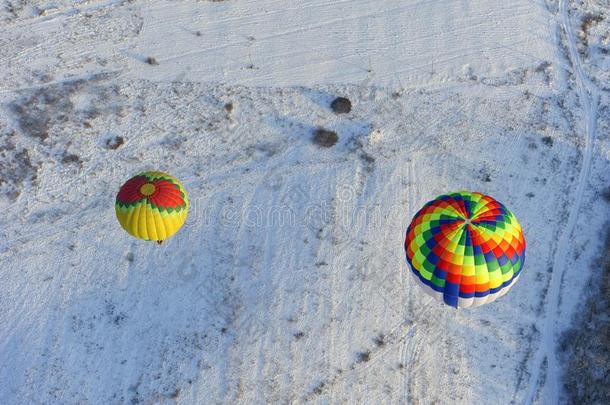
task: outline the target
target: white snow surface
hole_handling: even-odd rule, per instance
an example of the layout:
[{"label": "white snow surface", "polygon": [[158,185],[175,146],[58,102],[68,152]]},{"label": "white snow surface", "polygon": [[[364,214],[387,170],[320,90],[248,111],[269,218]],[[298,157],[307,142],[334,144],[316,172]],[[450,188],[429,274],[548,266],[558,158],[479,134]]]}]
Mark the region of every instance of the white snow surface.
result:
[{"label": "white snow surface", "polygon": [[[40,17],[20,20],[7,38],[28,32],[27,44],[7,44],[8,51],[1,61],[13,66],[13,70],[46,69],[53,64],[62,67],[62,74],[79,74],[102,67],[119,71],[131,78],[170,81],[222,82],[258,86],[280,86],[349,83],[402,86],[442,83],[474,70],[480,75],[493,76],[503,75],[507,69],[528,67],[540,61],[553,59],[553,23],[544,4],[525,0],[501,1],[420,1],[389,0],[380,5],[369,0],[313,1],[257,0],[212,2],[160,1],[133,4],[116,1],[66,3],[66,7],[40,8],[45,12]],[[141,63],[147,56],[154,56],[160,65],[151,68]]]},{"label": "white snow surface", "polygon": [[[593,276],[609,205],[599,194],[610,181],[610,95],[604,84],[610,57],[604,50],[609,21],[602,6],[558,1],[242,1],[3,1],[0,11],[0,322],[0,404],[13,404],[418,403],[522,403],[553,404],[565,401],[557,359],[558,337],[578,312],[589,278]],[[441,193],[465,189],[489,193],[508,206],[521,222],[528,245],[524,272],[506,297],[477,309],[456,311],[428,297],[408,274],[403,247],[404,231],[421,205]],[[137,172],[157,169],[179,177],[189,193],[191,208],[184,229],[161,245],[137,240],[122,231],[114,215],[114,199],[121,184]],[[320,126],[337,132],[338,143],[326,149],[312,142],[314,130]],[[351,99],[352,112],[337,115],[329,107],[337,95]],[[598,12],[605,17],[583,26],[583,16]]]}]

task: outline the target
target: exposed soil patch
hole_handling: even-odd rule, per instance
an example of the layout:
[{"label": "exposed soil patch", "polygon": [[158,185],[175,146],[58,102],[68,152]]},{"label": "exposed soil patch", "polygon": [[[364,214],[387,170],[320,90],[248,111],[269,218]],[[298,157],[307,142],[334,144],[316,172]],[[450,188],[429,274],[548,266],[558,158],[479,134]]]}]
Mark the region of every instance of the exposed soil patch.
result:
[{"label": "exposed soil patch", "polygon": [[480,180],[484,182],[491,182],[492,180],[491,173],[490,171],[486,166],[479,171],[480,175]]},{"label": "exposed soil patch", "polygon": [[26,136],[44,141],[63,131],[67,125],[78,123],[88,128],[92,127],[91,120],[103,116],[111,115],[120,117],[124,116],[124,109],[118,85],[97,84],[108,75],[97,75],[87,80],[79,79],[59,84],[47,86],[23,93],[21,97],[15,100],[8,105],[9,110],[15,117],[19,130]]},{"label": "exposed soil patch", "polygon": [[582,19],[579,36],[583,44],[586,48],[588,45],[588,38],[590,29],[597,24],[604,20],[604,17],[600,14],[586,14]]},{"label": "exposed soil patch", "polygon": [[361,363],[368,362],[370,359],[371,353],[368,349],[367,351],[357,353],[357,363]]},{"label": "exposed soil patch", "polygon": [[40,89],[34,92],[28,97],[16,101],[9,105],[9,108],[16,116],[19,127],[24,134],[30,137],[37,138],[43,141],[49,137],[49,129],[53,120],[64,120],[67,113],[73,110],[74,106],[70,100],[69,95],[78,84],[62,87],[53,87]]},{"label": "exposed soil patch", "polygon": [[120,136],[115,136],[106,140],[105,145],[107,149],[115,150],[119,148],[120,146],[124,144],[124,138]]},{"label": "exposed soil patch", "polygon": [[65,153],[62,157],[62,163],[67,164],[82,164],[82,162],[79,156],[75,154],[69,153]]},{"label": "exposed soil patch", "polygon": [[386,345],[385,337],[384,335],[380,333],[373,339],[374,342],[377,347],[382,347]]},{"label": "exposed soil patch", "polygon": [[0,192],[11,200],[15,199],[20,195],[22,188],[24,182],[28,180],[32,181],[36,179],[38,166],[32,163],[29,151],[26,149],[17,147],[13,142],[10,135],[6,135],[0,134],[5,139],[0,145]]},{"label": "exposed soil patch", "polygon": [[547,146],[552,147],[554,143],[553,139],[549,136],[545,136],[542,138],[542,142]]}]

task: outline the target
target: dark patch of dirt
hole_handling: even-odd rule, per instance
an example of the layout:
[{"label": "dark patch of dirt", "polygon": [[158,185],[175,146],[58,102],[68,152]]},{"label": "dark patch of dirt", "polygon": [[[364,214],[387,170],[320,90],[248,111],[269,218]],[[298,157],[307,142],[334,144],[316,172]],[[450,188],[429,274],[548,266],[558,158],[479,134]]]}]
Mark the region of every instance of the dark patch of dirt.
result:
[{"label": "dark patch of dirt", "polygon": [[380,334],[376,336],[373,340],[373,341],[377,347],[382,347],[386,345],[385,337],[384,335],[380,333]]},{"label": "dark patch of dirt", "polygon": [[603,15],[599,14],[586,14],[582,19],[579,36],[583,44],[586,48],[588,45],[588,40],[589,30],[594,26],[603,21],[604,19]]},{"label": "dark patch of dirt", "polygon": [[375,158],[371,155],[366,152],[362,151],[363,152],[359,154],[359,158],[361,159],[364,164],[365,170],[368,172],[372,172],[374,169]]},{"label": "dark patch of dirt", "polygon": [[58,87],[54,87],[38,89],[29,96],[16,101],[9,105],[10,111],[16,115],[19,127],[24,134],[30,137],[37,138],[44,142],[49,136],[49,128],[54,120],[61,121],[66,119],[66,113],[73,110],[74,106],[70,100],[68,95],[76,84],[63,91]]},{"label": "dark patch of dirt", "polygon": [[314,394],[319,395],[323,393],[326,386],[326,383],[323,381],[321,381],[314,387],[313,392]]},{"label": "dark patch of dirt", "polygon": [[1,135],[4,139],[0,146],[0,189],[4,195],[13,201],[20,195],[24,181],[36,181],[38,166],[32,162],[29,151],[24,148],[17,147],[12,139],[13,134],[6,133]]},{"label": "dark patch of dirt", "polygon": [[[111,76],[102,74],[86,80],[79,79],[63,83],[46,86],[30,91],[23,92],[19,98],[11,102],[8,106],[9,111],[15,116],[19,129],[24,135],[44,142],[63,129],[67,125],[71,123],[83,125],[87,128],[92,128],[91,120],[101,116],[112,115],[122,117],[124,113],[123,101],[117,85],[100,84],[99,82]],[[83,105],[75,106],[71,97],[77,94],[88,102]]]},{"label": "dark patch of dirt", "polygon": [[317,128],[314,133],[313,141],[317,146],[328,148],[334,146],[338,141],[338,136],[336,132],[322,128]]},{"label": "dark patch of dirt", "polygon": [[370,360],[371,352],[368,350],[367,350],[363,352],[359,352],[356,357],[356,362],[359,363],[364,363],[369,361]]},{"label": "dark patch of dirt", "polygon": [[486,168],[484,168],[480,170],[480,179],[484,182],[491,182],[492,180],[490,171]]},{"label": "dark patch of dirt", "polygon": [[608,186],[601,192],[602,197],[605,201],[610,203],[610,186]]},{"label": "dark patch of dirt", "polygon": [[81,165],[82,161],[78,155],[66,152],[62,157],[62,163],[67,164],[77,164]]},{"label": "dark patch of dirt", "polygon": [[178,398],[181,392],[180,388],[176,388],[174,391],[169,394],[169,398],[171,399],[175,399]]},{"label": "dark patch of dirt", "polygon": [[105,145],[106,148],[111,150],[115,150],[117,149],[124,144],[124,138],[120,136],[115,136],[106,140]]},{"label": "dark patch of dirt", "polygon": [[351,101],[348,99],[344,97],[337,97],[336,99],[332,101],[331,105],[331,109],[336,113],[339,114],[345,114],[350,112],[352,107]]},{"label": "dark patch of dirt", "polygon": [[542,141],[546,146],[551,147],[553,146],[554,142],[552,138],[553,137],[548,136],[544,136],[542,139]]}]

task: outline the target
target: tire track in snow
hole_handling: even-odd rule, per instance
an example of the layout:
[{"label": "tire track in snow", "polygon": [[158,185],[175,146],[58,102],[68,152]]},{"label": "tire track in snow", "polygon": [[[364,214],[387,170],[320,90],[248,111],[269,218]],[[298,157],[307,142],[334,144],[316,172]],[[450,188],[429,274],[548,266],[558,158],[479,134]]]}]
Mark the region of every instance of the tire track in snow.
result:
[{"label": "tire track in snow", "polygon": [[[570,210],[568,220],[564,231],[561,236],[554,256],[553,265],[547,298],[545,315],[542,326],[540,343],[534,359],[527,395],[524,402],[529,405],[535,401],[539,391],[546,389],[542,394],[548,394],[543,403],[558,403],[559,397],[559,374],[557,370],[558,366],[555,355],[556,339],[556,320],[559,314],[559,299],[561,291],[561,280],[566,270],[566,265],[568,245],[576,224],[581,206],[583,202],[583,196],[590,169],[592,158],[593,144],[595,137],[598,100],[598,90],[587,77],[578,54],[575,37],[570,27],[571,25],[567,2],[560,0],[560,9],[561,25],[567,36],[569,56],[574,67],[579,99],[582,106],[583,112],[587,119],[585,128],[586,132],[582,167],[579,175],[577,187],[572,196],[574,201]],[[545,381],[541,380],[546,371]],[[544,385],[539,389],[540,383]]]},{"label": "tire track in snow", "polygon": [[[398,363],[401,370],[400,374],[400,384],[398,388],[398,401],[404,400],[408,401],[411,391],[411,381],[413,373],[412,365],[415,363],[415,354],[421,345],[421,338],[415,329],[413,339],[404,340],[400,345]],[[409,159],[407,167],[407,173],[406,177],[398,186],[404,186],[407,191],[407,208],[405,217],[402,225],[405,230],[409,222],[416,211],[420,198],[419,177],[419,173],[414,166],[413,159]],[[410,270],[405,262],[403,265],[405,270],[400,272],[400,279],[401,287],[404,291],[408,282],[408,273]],[[410,297],[406,297],[408,301],[402,303],[407,309],[407,313],[414,312],[413,301]],[[401,240],[405,239],[401,237]]]},{"label": "tire track in snow", "polygon": [[32,18],[23,20],[11,25],[13,27],[24,27],[29,26],[43,22],[48,22],[58,17],[67,16],[71,16],[85,12],[92,12],[122,6],[130,2],[128,0],[96,0],[88,2],[80,2],[71,6],[53,8],[51,5],[48,9],[42,9],[43,14]]},{"label": "tire track in snow", "polygon": [[[352,381],[350,377],[361,374],[376,365],[386,354],[394,349],[395,345],[401,344],[415,335],[417,327],[417,322],[406,320],[398,325],[385,336],[385,343],[383,348],[372,349],[368,353],[368,360],[364,361],[360,360],[355,360],[351,362],[347,369],[333,373],[331,377],[325,380],[323,385],[319,388],[309,392],[302,398],[305,402],[311,401],[317,396],[322,394],[322,389],[331,391],[336,386],[350,384]],[[356,393],[363,394],[367,387],[363,387],[356,391],[352,388],[352,394]]]}]

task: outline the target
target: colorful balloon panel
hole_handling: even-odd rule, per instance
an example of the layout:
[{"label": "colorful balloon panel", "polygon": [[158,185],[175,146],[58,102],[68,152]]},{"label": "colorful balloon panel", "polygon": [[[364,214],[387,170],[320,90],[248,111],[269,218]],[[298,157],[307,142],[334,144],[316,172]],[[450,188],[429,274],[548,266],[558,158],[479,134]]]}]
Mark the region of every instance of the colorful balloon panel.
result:
[{"label": "colorful balloon panel", "polygon": [[122,227],[131,235],[141,239],[162,241],[174,235],[183,225],[187,217],[189,206],[188,197],[186,191],[177,179],[165,173],[152,171],[138,174],[127,181],[120,189],[116,197],[115,208],[117,218]]},{"label": "colorful balloon panel", "polygon": [[495,300],[506,293],[518,278],[524,265],[526,245],[521,227],[513,213],[492,197],[476,192],[457,192],[439,196],[426,204],[414,217],[406,232],[405,247],[407,261],[415,278],[427,293],[453,307],[476,307]]}]

